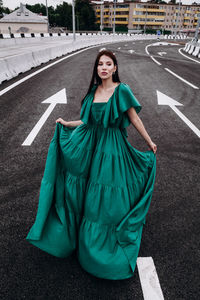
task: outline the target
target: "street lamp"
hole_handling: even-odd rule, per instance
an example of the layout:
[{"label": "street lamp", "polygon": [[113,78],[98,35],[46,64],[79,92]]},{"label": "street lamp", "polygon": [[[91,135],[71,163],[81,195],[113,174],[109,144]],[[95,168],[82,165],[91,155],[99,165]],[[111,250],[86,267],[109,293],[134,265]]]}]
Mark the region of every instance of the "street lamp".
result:
[{"label": "street lamp", "polygon": [[101,6],[100,13],[100,32],[102,35],[103,23],[103,7],[104,1],[90,1],[95,4],[100,4],[101,5],[100,8]]},{"label": "street lamp", "polygon": [[198,36],[200,25],[200,12],[198,15],[197,13],[198,20],[196,29],[195,33],[195,37],[194,38],[197,43],[198,41]]},{"label": "street lamp", "polygon": [[47,24],[48,34],[49,32],[49,23],[48,10],[47,0],[46,1],[46,10],[47,20]]},{"label": "street lamp", "polygon": [[[176,40],[177,32],[177,26],[180,12],[180,2],[181,4],[180,0],[179,1],[178,14],[176,19],[175,32],[175,38]],[[176,13],[175,11],[175,15],[176,17]]]},{"label": "street lamp", "polygon": [[144,7],[146,7],[145,16],[145,21],[144,30],[144,34],[146,34],[146,29],[147,15],[147,5]]},{"label": "street lamp", "polygon": [[73,33],[73,40],[75,43],[76,38],[75,31],[75,9],[74,0],[72,0],[72,19]]},{"label": "street lamp", "polygon": [[113,0],[114,4],[114,18],[113,31],[113,35],[115,35],[115,22],[116,8],[116,4],[117,0]]}]

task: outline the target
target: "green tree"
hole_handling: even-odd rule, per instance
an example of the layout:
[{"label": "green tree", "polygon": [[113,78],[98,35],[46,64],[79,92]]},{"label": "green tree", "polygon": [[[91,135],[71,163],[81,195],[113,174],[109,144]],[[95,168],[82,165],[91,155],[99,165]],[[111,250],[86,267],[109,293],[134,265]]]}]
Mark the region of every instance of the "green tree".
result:
[{"label": "green tree", "polygon": [[67,27],[67,29],[72,30],[72,6],[69,4],[65,2],[64,1],[62,5],[57,5],[56,9],[55,10],[55,22],[57,26]]},{"label": "green tree", "polygon": [[34,13],[45,15],[46,15],[46,6],[42,4],[38,4],[32,5],[26,4],[26,8]]},{"label": "green tree", "polygon": [[3,16],[3,13],[8,14],[11,12],[9,8],[3,6],[3,0],[0,0],[0,18],[4,17]]},{"label": "green tree", "polygon": [[98,26],[95,24],[96,20],[95,12],[94,11],[91,4],[90,4],[89,0],[76,0],[75,3],[75,8],[76,14],[78,17],[79,25],[79,29],[82,30],[96,30]]}]

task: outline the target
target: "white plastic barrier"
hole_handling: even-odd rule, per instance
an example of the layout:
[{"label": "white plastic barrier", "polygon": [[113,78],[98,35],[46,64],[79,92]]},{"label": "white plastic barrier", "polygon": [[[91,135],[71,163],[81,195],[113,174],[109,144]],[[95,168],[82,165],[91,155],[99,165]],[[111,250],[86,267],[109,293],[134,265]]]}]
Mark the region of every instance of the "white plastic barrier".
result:
[{"label": "white plastic barrier", "polygon": [[192,45],[188,43],[185,50],[187,52],[190,50],[191,46]]},{"label": "white plastic barrier", "polygon": [[195,48],[195,46],[193,45],[191,45],[190,50],[189,48],[188,54],[192,54]]},{"label": "white plastic barrier", "polygon": [[191,54],[194,56],[198,56],[198,55],[200,52],[200,47],[195,47],[195,49],[193,53]]},{"label": "white plastic barrier", "polygon": [[32,53],[24,53],[24,54],[12,56],[7,57],[5,60],[6,64],[7,64],[8,70],[12,75],[12,77],[14,77],[21,73],[25,72],[36,66],[33,59]]},{"label": "white plastic barrier", "polygon": [[0,83],[5,80],[8,80],[12,78],[13,76],[10,72],[8,68],[8,66],[5,60],[4,59],[0,59]]}]

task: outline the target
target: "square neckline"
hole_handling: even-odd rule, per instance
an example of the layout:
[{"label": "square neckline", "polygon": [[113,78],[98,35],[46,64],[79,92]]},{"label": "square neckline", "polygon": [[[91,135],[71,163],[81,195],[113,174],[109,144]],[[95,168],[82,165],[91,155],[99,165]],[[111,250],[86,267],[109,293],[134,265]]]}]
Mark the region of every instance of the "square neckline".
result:
[{"label": "square neckline", "polygon": [[115,93],[116,89],[118,88],[121,83],[121,81],[115,88],[112,95],[111,96],[108,100],[109,101],[99,102],[94,102],[93,99],[94,101],[95,92],[98,86],[98,84],[95,90],[94,91],[93,95],[92,104],[107,104],[111,99]]}]

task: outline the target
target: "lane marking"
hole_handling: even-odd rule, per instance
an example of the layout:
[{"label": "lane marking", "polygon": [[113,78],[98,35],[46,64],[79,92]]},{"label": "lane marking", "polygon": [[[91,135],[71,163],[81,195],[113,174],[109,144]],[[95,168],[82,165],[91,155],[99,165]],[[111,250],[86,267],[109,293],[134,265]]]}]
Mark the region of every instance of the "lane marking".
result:
[{"label": "lane marking", "polygon": [[200,138],[200,131],[187,117],[186,118],[184,114],[180,112],[176,106],[183,106],[183,104],[164,94],[157,90],[157,97],[158,105],[166,105],[170,106],[173,111],[179,116],[190,129]]},{"label": "lane marking", "polygon": [[138,257],[137,260],[137,266],[139,274],[142,289],[144,300],[164,300],[164,296],[163,295],[158,277],[154,263],[152,257]]},{"label": "lane marking", "polygon": [[200,61],[198,61],[193,58],[189,57],[180,51],[184,49],[185,48],[179,48],[178,50],[180,54],[189,59],[193,61],[195,61],[195,62],[200,64]]},{"label": "lane marking", "polygon": [[133,49],[127,51],[132,54],[133,52],[134,54],[135,50],[131,50]]},{"label": "lane marking", "polygon": [[159,55],[162,56],[168,53],[166,52],[158,52]]},{"label": "lane marking", "polygon": [[200,88],[196,86],[184,79],[180,76],[175,73],[169,69],[167,68],[164,69],[176,77],[181,80],[195,89],[199,89]]},{"label": "lane marking", "polygon": [[42,103],[50,103],[49,107],[47,109],[31,131],[28,136],[22,144],[22,146],[30,146],[37,135],[42,127],[53,110],[58,103],[61,104],[65,104],[67,103],[66,90],[65,88],[60,91],[43,101]]},{"label": "lane marking", "polygon": [[153,61],[159,65],[161,65],[161,63],[156,60],[153,56],[150,56]]}]

